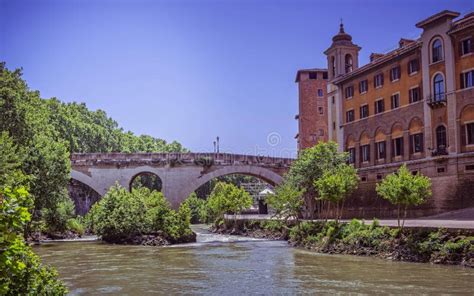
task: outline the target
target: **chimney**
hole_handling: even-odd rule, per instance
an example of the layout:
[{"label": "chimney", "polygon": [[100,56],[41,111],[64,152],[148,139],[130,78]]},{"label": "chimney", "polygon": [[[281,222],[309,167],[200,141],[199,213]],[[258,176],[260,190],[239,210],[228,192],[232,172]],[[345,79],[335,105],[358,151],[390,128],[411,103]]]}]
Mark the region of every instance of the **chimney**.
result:
[{"label": "chimney", "polygon": [[370,58],[370,62],[371,62],[383,56],[384,56],[384,54],[376,53],[371,53]]}]

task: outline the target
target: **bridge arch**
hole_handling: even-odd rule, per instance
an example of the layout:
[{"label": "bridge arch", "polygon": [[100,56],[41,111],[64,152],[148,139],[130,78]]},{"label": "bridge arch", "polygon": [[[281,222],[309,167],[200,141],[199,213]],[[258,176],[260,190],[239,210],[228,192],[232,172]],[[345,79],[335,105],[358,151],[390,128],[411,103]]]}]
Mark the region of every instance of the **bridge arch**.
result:
[{"label": "bridge arch", "polygon": [[141,172],[134,174],[130,179],[128,188],[130,191],[135,187],[140,185],[146,187],[151,190],[153,190],[162,191],[163,187],[163,181],[157,173],[150,171],[141,171]]},{"label": "bridge arch", "polygon": [[249,165],[237,165],[235,166],[229,166],[223,167],[203,175],[197,178],[184,187],[184,188],[181,192],[181,194],[175,202],[180,203],[184,201],[190,194],[206,183],[216,178],[228,175],[237,174],[254,176],[274,186],[279,185],[283,180],[282,176],[268,169],[260,167]]}]

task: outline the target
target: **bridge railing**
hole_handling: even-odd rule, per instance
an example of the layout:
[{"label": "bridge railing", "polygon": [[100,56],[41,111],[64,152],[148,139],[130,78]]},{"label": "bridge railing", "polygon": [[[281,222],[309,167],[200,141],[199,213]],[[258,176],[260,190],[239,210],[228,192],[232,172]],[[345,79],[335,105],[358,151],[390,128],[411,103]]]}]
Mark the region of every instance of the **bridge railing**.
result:
[{"label": "bridge railing", "polygon": [[224,153],[75,153],[71,155],[71,162],[76,165],[85,164],[83,165],[102,163],[106,164],[133,163],[138,163],[167,164],[175,165],[180,164],[189,164],[193,163],[197,165],[208,165],[217,164],[221,165],[238,164],[258,164],[280,166],[286,167],[290,165],[294,159],[290,158],[284,158],[267,156],[251,155]]}]

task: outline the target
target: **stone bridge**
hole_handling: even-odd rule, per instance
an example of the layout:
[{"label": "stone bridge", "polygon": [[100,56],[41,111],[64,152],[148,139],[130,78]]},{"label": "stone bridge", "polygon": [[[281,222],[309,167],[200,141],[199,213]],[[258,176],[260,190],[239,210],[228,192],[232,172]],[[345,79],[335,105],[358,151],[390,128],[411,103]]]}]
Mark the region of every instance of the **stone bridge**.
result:
[{"label": "stone bridge", "polygon": [[[218,177],[233,174],[239,174],[255,176],[273,185],[279,185],[293,160],[289,158],[268,157],[222,153],[88,153],[86,154],[71,154],[71,184],[83,184],[89,186],[89,191],[81,196],[77,191],[74,186],[70,186],[69,191],[71,196],[76,204],[76,209],[81,208],[78,212],[82,215],[90,208],[91,204],[105,194],[109,188],[117,182],[125,188],[130,189],[132,180],[138,175],[145,173],[151,173],[157,175],[162,180],[162,191],[166,197],[175,208],[194,191],[207,182]],[[97,196],[91,199],[90,194]]]}]

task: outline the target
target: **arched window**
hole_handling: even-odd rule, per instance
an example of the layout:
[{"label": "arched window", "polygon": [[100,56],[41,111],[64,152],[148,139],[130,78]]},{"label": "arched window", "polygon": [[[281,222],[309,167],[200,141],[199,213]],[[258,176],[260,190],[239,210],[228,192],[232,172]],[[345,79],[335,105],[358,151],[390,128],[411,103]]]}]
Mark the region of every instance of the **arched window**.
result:
[{"label": "arched window", "polygon": [[345,73],[349,73],[352,72],[353,68],[353,60],[351,55],[350,54],[346,54],[345,59]]},{"label": "arched window", "polygon": [[336,75],[336,71],[335,58],[333,55],[331,58],[331,64],[332,76],[335,77]]},{"label": "arched window", "polygon": [[443,48],[442,43],[440,39],[436,39],[432,44],[432,62],[434,63],[443,60]]},{"label": "arched window", "polygon": [[444,86],[444,79],[442,75],[440,74],[436,74],[433,80],[433,100],[435,101],[439,101],[444,99],[444,93],[445,95]]},{"label": "arched window", "polygon": [[447,144],[446,134],[446,130],[445,126],[441,125],[436,128],[436,146],[438,151],[444,150],[446,148]]}]

